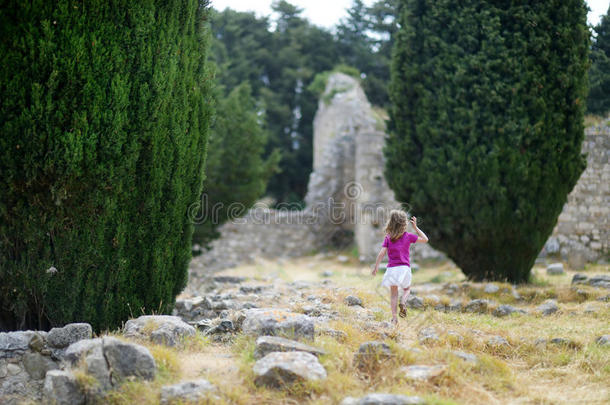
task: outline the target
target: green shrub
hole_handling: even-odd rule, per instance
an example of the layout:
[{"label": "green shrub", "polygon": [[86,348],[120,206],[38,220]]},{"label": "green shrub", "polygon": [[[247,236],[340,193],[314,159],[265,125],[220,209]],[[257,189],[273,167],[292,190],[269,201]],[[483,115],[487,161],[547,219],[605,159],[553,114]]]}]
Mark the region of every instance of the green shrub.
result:
[{"label": "green shrub", "polygon": [[390,134],[386,147],[386,177],[398,200],[409,203],[430,238],[431,245],[444,252],[473,280],[490,279],[525,282],[536,257],[555,225],[566,199],[585,167],[585,159],[580,154],[583,137],[583,110],[586,98],[589,34],[586,24],[587,5],[581,0],[562,0],[527,2],[469,0],[464,2],[403,0],[401,4],[400,29],[397,34],[392,69],[391,96],[394,106],[391,112]]},{"label": "green shrub", "polygon": [[22,2],[7,1],[0,12],[0,27],[2,64],[0,68],[0,131],[0,329],[29,328],[43,329],[73,321],[88,321],[98,330],[117,327],[132,314],[171,311],[176,295],[185,287],[193,227],[186,210],[200,196],[210,114],[209,88],[211,79],[205,63],[208,43],[206,1],[184,0],[156,1],[103,1],[79,2],[67,0]]}]

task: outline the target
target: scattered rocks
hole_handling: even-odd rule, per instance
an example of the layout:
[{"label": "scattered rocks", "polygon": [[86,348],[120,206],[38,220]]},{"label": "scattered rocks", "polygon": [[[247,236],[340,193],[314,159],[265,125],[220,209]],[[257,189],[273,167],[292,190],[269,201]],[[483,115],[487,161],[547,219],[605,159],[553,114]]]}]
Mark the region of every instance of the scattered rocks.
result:
[{"label": "scattered rocks", "polygon": [[366,342],[360,345],[358,352],[354,356],[353,362],[355,366],[360,369],[373,368],[382,362],[393,357],[390,347],[385,343],[378,341],[369,341],[371,342]]},{"label": "scattered rocks", "polygon": [[183,382],[174,385],[161,387],[161,399],[160,401],[161,405],[169,405],[175,403],[183,404],[191,402],[197,403],[202,400],[211,392],[215,390],[215,387],[208,381],[204,379],[199,380]]},{"label": "scattered rocks", "polygon": [[488,300],[484,299],[474,299],[476,300],[472,300],[465,305],[464,310],[465,312],[478,313],[486,313],[488,308],[489,302]]},{"label": "scattered rocks", "polygon": [[410,308],[420,309],[424,308],[424,301],[419,297],[412,295],[407,299],[407,306]]},{"label": "scattered rocks", "polygon": [[64,348],[75,342],[85,339],[90,339],[92,336],[92,327],[87,323],[73,323],[60,328],[52,328],[48,333],[47,340],[50,345],[59,348]]},{"label": "scattered rocks", "polygon": [[237,284],[241,283],[247,279],[245,277],[227,276],[216,276],[212,278],[214,282],[218,283],[229,284]]},{"label": "scattered rocks", "polygon": [[498,317],[503,317],[508,316],[515,312],[525,314],[526,312],[525,310],[519,309],[514,307],[510,305],[501,305],[492,311],[492,315]]},{"label": "scattered rocks", "polygon": [[504,338],[500,336],[492,336],[486,342],[488,346],[495,348],[506,347],[510,347],[510,345],[508,341]]},{"label": "scattered rocks", "polygon": [[259,294],[264,291],[264,290],[269,288],[269,286],[261,285],[244,285],[239,288],[240,293],[245,294]]},{"label": "scattered rocks", "polygon": [[382,393],[373,393],[360,398],[346,397],[339,405],[423,405],[426,403],[422,398],[415,396],[398,395]]},{"label": "scattered rocks", "polygon": [[447,367],[443,365],[436,365],[432,366],[422,365],[415,365],[411,366],[401,367],[400,371],[407,379],[424,381],[429,380],[435,378],[439,376],[445,372]]},{"label": "scattered rocks", "polygon": [[46,375],[43,390],[43,403],[51,405],[84,405],[86,400],[85,394],[80,387],[75,377],[70,371],[60,370],[51,370]]},{"label": "scattered rocks", "polygon": [[468,363],[476,363],[478,362],[478,358],[476,355],[468,353],[461,351],[451,351],[450,353]]},{"label": "scattered rocks", "polygon": [[428,327],[419,331],[418,336],[418,337],[420,344],[429,344],[437,342],[440,340],[437,331],[432,327]]},{"label": "scattered rocks", "polygon": [[229,333],[236,331],[236,327],[232,321],[227,319],[223,319],[215,325],[211,326],[205,331],[206,335],[211,335]]},{"label": "scattered rocks", "polygon": [[176,316],[162,315],[145,315],[135,319],[128,320],[124,328],[124,336],[149,339],[155,343],[170,346],[175,346],[180,343],[185,337],[195,335],[195,328],[185,322],[180,318]]},{"label": "scattered rocks", "polygon": [[326,353],[322,350],[299,342],[276,336],[259,336],[256,341],[256,347],[254,353],[254,358],[259,359],[272,352],[287,352],[296,351],[307,352],[316,356]]},{"label": "scattered rocks", "polygon": [[306,315],[285,311],[287,310],[267,308],[268,309],[249,309],[244,312],[245,318],[242,325],[242,329],[245,334],[257,336],[280,336],[297,339],[301,338],[310,339],[314,339],[314,323],[312,319]]},{"label": "scattered rocks", "polygon": [[315,356],[309,353],[303,352],[272,352],[256,362],[253,368],[255,376],[255,384],[278,388],[298,382],[318,380],[325,379],[327,376],[326,371]]},{"label": "scattered rocks", "polygon": [[329,278],[327,277],[331,277],[335,274],[331,271],[327,270],[322,273],[322,277]]},{"label": "scattered rocks", "polygon": [[577,348],[579,345],[577,343],[570,339],[558,337],[556,338],[551,338],[550,343],[558,346],[562,346],[572,348]]},{"label": "scattered rocks", "polygon": [[494,294],[498,292],[499,291],[499,287],[496,285],[491,283],[487,283],[484,288],[484,292],[488,294]]},{"label": "scattered rocks", "polygon": [[350,295],[346,297],[345,297],[344,301],[346,305],[351,306],[362,306],[362,301],[359,297],[351,295]]},{"label": "scattered rocks", "polygon": [[547,300],[542,304],[536,308],[536,312],[537,311],[543,315],[546,316],[550,315],[558,311],[558,308],[556,300]]},{"label": "scattered rocks", "polygon": [[571,284],[585,284],[587,280],[587,276],[578,273],[573,276]]},{"label": "scattered rocks", "polygon": [[317,328],[315,332],[319,335],[329,336],[334,338],[335,339],[340,342],[345,342],[347,339],[347,335],[345,332],[337,330],[330,328],[326,328],[322,327],[324,328]]},{"label": "scattered rocks", "polygon": [[561,275],[565,274],[564,267],[562,263],[554,263],[547,266],[546,271],[548,275]]},{"label": "scattered rocks", "polygon": [[606,289],[610,289],[610,275],[597,275],[592,277],[591,277],[588,282],[590,286],[604,288]]},{"label": "scattered rocks", "polygon": [[610,335],[601,335],[603,336],[599,336],[595,341],[595,343],[601,346],[610,346]]}]

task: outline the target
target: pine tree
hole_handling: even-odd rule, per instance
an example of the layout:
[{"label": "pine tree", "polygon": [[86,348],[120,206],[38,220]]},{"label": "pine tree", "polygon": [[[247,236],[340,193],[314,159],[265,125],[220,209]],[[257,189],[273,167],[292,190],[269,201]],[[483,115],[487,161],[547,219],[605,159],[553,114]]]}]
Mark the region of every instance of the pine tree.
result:
[{"label": "pine tree", "polygon": [[176,295],[185,287],[193,226],[187,209],[200,196],[211,108],[209,97],[210,76],[205,63],[207,48],[207,1],[186,0],[128,1],[124,0],[79,2],[70,0],[21,2],[5,1],[0,12],[0,85],[1,93],[0,116],[0,329],[30,328],[41,329],[76,321],[90,322],[96,331],[117,327],[132,314],[171,311]]},{"label": "pine tree", "polygon": [[410,204],[415,215],[421,218],[432,246],[444,252],[473,280],[490,279],[522,282],[527,280],[536,257],[555,225],[566,199],[585,167],[581,151],[588,62],[589,34],[586,24],[587,7],[583,0],[553,0],[541,2],[526,2],[469,0],[458,3],[448,0],[403,0],[392,68],[391,98],[394,106],[391,112],[391,134],[386,145],[386,177],[398,200]]},{"label": "pine tree", "polygon": [[602,115],[607,114],[610,110],[610,7],[607,13],[602,17],[600,22],[594,29],[596,35],[592,46],[591,57],[592,64],[589,73],[590,85],[589,83],[590,90],[587,103],[588,111],[593,114]]}]

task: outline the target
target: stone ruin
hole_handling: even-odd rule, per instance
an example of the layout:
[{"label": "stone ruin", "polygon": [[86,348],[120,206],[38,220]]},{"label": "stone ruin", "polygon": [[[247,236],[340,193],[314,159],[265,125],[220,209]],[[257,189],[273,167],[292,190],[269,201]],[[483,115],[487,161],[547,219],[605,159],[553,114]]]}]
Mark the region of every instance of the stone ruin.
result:
[{"label": "stone ruin", "polygon": [[[243,216],[228,222],[220,227],[221,237],[211,243],[211,249],[195,260],[192,266],[191,276],[199,277],[199,269],[203,273],[254,261],[256,257],[278,258],[303,256],[314,252],[355,242],[361,261],[373,261],[383,239],[383,228],[388,210],[401,206],[395,201],[393,191],[388,187],[383,174],[384,162],[383,149],[385,133],[385,120],[382,112],[374,109],[370,104],[357,80],[342,73],[332,73],[329,78],[326,89],[320,100],[314,121],[313,166],[305,199],[306,209],[298,211],[272,209],[262,204],[256,205]],[[540,256],[554,255],[570,262],[572,267],[581,268],[585,262],[604,261],[608,259],[610,198],[610,168],[608,162],[610,137],[610,120],[602,125],[587,128],[582,152],[587,154],[588,166],[570,195],[553,233]],[[445,257],[428,245],[418,244],[413,247],[414,260],[436,259]]]}]

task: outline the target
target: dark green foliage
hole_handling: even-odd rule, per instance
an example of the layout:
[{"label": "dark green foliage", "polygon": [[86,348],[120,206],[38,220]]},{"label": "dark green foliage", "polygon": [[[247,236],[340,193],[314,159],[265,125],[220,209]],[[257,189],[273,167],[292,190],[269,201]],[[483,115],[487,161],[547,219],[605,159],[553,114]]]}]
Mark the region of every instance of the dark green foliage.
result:
[{"label": "dark green foliage", "polygon": [[217,236],[217,227],[228,219],[237,218],[245,213],[265,191],[268,180],[277,168],[280,156],[277,150],[264,160],[262,156],[269,136],[264,124],[264,117],[258,115],[257,107],[251,95],[251,87],[246,83],[235,87],[229,95],[220,99],[216,106],[216,118],[211,130],[206,164],[202,210],[195,232],[194,240],[206,244]]},{"label": "dark green foliage", "polygon": [[599,115],[607,114],[610,110],[610,7],[608,11],[602,18],[600,22],[594,29],[596,34],[591,53],[592,64],[589,73],[590,85],[590,90],[587,105],[588,112]]},{"label": "dark green foliage", "polygon": [[387,159],[386,176],[399,201],[409,203],[428,234],[432,246],[444,252],[473,280],[494,279],[525,282],[535,259],[554,226],[569,193],[586,165],[580,152],[583,138],[583,109],[585,104],[588,61],[589,33],[586,24],[586,4],[581,0],[558,0],[539,2],[488,1],[470,0],[457,3],[450,0],[404,0],[401,5],[400,30],[397,34],[392,70],[391,96],[393,103],[391,129],[385,152]]},{"label": "dark green foliage", "polygon": [[209,91],[210,77],[205,65],[208,39],[206,33],[207,2],[191,0],[135,1],[5,1],[0,11],[0,131],[0,329],[27,328],[43,329],[73,321],[89,321],[97,331],[118,326],[132,314],[171,311],[176,295],[185,287],[193,227],[186,210],[200,195],[210,113]]}]

